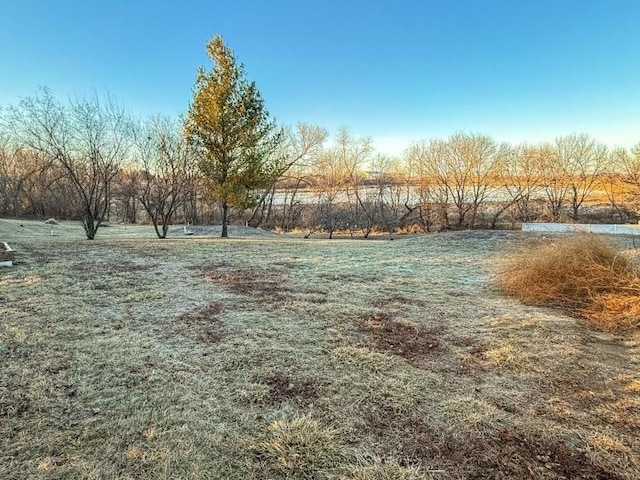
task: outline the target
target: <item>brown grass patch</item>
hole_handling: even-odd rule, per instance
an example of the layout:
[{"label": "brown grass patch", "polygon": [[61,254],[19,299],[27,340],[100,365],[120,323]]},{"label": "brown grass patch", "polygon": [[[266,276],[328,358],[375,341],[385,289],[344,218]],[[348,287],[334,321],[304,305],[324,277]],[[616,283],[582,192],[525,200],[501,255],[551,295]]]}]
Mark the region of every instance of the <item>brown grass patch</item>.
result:
[{"label": "brown grass patch", "polygon": [[489,350],[488,346],[477,339],[468,337],[459,337],[451,336],[447,339],[456,347],[458,347],[457,356],[459,363],[458,367],[451,370],[456,373],[475,376],[486,369],[488,365],[486,354]]},{"label": "brown grass patch", "polygon": [[416,364],[426,357],[443,349],[441,341],[442,329],[431,329],[397,321],[389,315],[384,313],[366,315],[359,323],[359,327],[370,334],[372,345],[379,351],[392,353],[405,359],[411,364]]},{"label": "brown grass patch", "polygon": [[587,319],[598,328],[607,331],[623,331],[640,325],[640,268],[629,256],[598,237],[584,234],[572,236],[539,244],[516,252],[505,261],[498,279],[499,285],[504,292],[530,304],[550,305],[564,309]]},{"label": "brown grass patch", "polygon": [[263,468],[272,473],[264,478],[272,478],[283,475],[287,478],[328,478],[327,473],[339,467],[345,455],[343,448],[338,439],[337,432],[308,416],[303,416],[298,418],[277,420],[268,425],[264,439],[250,448]]},{"label": "brown grass patch", "polygon": [[352,473],[347,477],[341,477],[341,480],[420,480],[426,478],[422,474],[419,468],[413,467],[404,467],[400,465],[393,459],[387,459],[383,460],[375,458],[371,464],[355,467]]},{"label": "brown grass patch", "polygon": [[177,317],[174,322],[174,328],[177,332],[194,338],[200,342],[209,344],[221,342],[223,335],[223,323],[219,316],[222,311],[222,305],[218,302],[214,302],[203,309],[185,313]]},{"label": "brown grass patch", "polygon": [[297,379],[285,374],[282,372],[274,372],[266,377],[264,381],[269,388],[269,397],[270,401],[277,403],[284,401],[291,400],[302,402],[320,397],[324,386],[316,382],[304,379]]},{"label": "brown grass patch", "polygon": [[470,337],[449,336],[448,340],[455,346],[460,348],[464,354],[476,360],[484,360],[486,357],[485,353],[489,350],[489,346],[476,338]]},{"label": "brown grass patch", "polygon": [[288,276],[282,271],[277,269],[268,271],[244,267],[233,267],[226,264],[210,265],[204,268],[206,279],[215,283],[221,286],[230,292],[259,298],[264,301],[271,303],[278,303],[283,301],[287,298],[285,284]]},{"label": "brown grass patch", "polygon": [[602,404],[597,407],[596,411],[600,417],[613,424],[617,423],[622,427],[630,428],[635,430],[640,429],[640,398],[634,395],[630,396],[624,397]]},{"label": "brown grass patch", "polygon": [[394,455],[400,465],[420,467],[426,471],[438,470],[444,473],[444,478],[489,479],[563,479],[613,480],[621,477],[596,463],[585,453],[560,440],[547,438],[536,432],[525,432],[507,428],[475,434],[461,435],[459,430],[446,432],[410,415],[394,417],[389,411],[384,417],[365,415],[368,427],[371,432],[387,439],[385,453]]},{"label": "brown grass patch", "polygon": [[625,392],[634,393],[640,393],[640,380],[633,380],[626,385],[625,384],[624,390]]},{"label": "brown grass patch", "polygon": [[[574,478],[600,480],[620,478],[615,474],[597,465],[583,452],[577,451],[562,441],[549,441],[539,436],[527,436],[511,430],[505,430],[487,443],[496,455],[483,458],[480,452],[478,453],[487,466],[508,476],[495,478]],[[475,478],[482,478],[476,474]]]},{"label": "brown grass patch", "polygon": [[591,435],[587,436],[586,441],[590,457],[599,464],[614,469],[618,469],[623,470],[632,464],[637,472],[638,465],[637,461],[634,457],[634,450],[633,441],[627,442],[630,444],[625,444],[621,439],[604,432],[598,432]]},{"label": "brown grass patch", "polygon": [[483,354],[484,358],[491,364],[496,367],[509,369],[517,371],[527,371],[531,369],[533,365],[531,360],[531,356],[524,350],[515,346],[512,343],[508,342],[501,345],[484,351]]}]

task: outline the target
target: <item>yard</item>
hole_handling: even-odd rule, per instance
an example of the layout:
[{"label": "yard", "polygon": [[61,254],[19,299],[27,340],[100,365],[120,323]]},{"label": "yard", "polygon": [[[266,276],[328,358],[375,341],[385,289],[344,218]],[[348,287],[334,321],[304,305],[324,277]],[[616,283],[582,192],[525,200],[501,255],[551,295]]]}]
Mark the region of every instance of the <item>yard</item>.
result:
[{"label": "yard", "polygon": [[491,283],[496,259],[534,235],[517,232],[458,232],[381,241],[311,240],[289,237],[250,237],[225,240],[202,237],[154,239],[151,227],[101,228],[96,241],[85,241],[79,224],[63,224],[53,233],[41,223],[0,220],[0,237],[16,251],[16,265],[0,271],[0,479],[44,478],[261,479],[282,478],[389,479],[544,478],[625,479],[640,478],[640,334],[613,336],[589,329],[583,322],[549,309],[525,306],[496,292]]}]

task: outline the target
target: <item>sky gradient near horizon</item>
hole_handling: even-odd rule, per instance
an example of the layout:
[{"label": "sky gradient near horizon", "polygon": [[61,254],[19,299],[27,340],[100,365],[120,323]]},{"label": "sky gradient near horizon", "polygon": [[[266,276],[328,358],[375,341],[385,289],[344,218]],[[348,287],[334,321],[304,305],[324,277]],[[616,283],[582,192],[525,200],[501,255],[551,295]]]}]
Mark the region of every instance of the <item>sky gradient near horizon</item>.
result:
[{"label": "sky gradient near horizon", "polygon": [[500,0],[398,0],[364,1],[356,0],[186,1],[0,0],[0,105],[17,103],[21,97],[33,95],[39,85],[49,87],[56,97],[109,91],[135,115],[159,114],[174,115],[187,111],[197,67],[211,68],[204,46],[213,35],[220,34],[245,66],[249,80],[255,80],[269,110],[279,123],[292,124],[301,121],[323,126],[332,133],[344,125],[354,134],[371,136],[378,151],[394,154],[421,138],[444,137],[459,130],[489,134],[498,141],[535,142],[574,132],[586,132],[611,146],[629,147],[640,142],[640,1],[630,0],[554,0],[526,1]]}]

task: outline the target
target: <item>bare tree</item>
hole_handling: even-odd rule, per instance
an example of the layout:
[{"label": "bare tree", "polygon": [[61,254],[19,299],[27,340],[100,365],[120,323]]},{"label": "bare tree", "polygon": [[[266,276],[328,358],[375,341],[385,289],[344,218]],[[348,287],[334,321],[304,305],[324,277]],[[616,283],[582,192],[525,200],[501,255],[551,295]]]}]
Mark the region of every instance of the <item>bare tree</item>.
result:
[{"label": "bare tree", "polygon": [[274,154],[274,161],[272,165],[271,179],[270,183],[260,196],[250,218],[247,223],[251,226],[257,227],[264,221],[269,222],[271,214],[278,181],[284,181],[290,186],[295,187],[291,192],[287,192],[288,196],[284,205],[293,204],[302,179],[298,177],[299,182],[290,182],[291,178],[284,177],[295,165],[308,165],[314,155],[318,153],[327,137],[327,131],[320,127],[298,122],[295,128],[288,127],[284,129],[283,141]]},{"label": "bare tree", "polygon": [[498,181],[501,188],[506,194],[507,198],[502,201],[496,212],[492,221],[492,227],[495,228],[499,215],[510,209],[516,210],[514,216],[517,221],[524,222],[532,220],[533,216],[532,204],[538,196],[543,178],[543,169],[544,147],[533,146],[525,144],[512,148],[505,148],[497,173]]},{"label": "bare tree", "polygon": [[[633,212],[634,201],[633,188],[624,181],[624,174],[618,170],[614,166],[611,170],[602,174],[598,183],[604,192],[606,196],[613,213],[619,222],[627,223],[634,220],[636,215]],[[616,162],[617,153],[612,153],[612,162]]]},{"label": "bare tree", "polygon": [[139,199],[153,224],[157,236],[161,239],[166,238],[169,225],[184,199],[184,194],[189,185],[189,165],[195,163],[194,157],[185,137],[182,133],[182,123],[165,118],[153,117],[138,128],[136,139],[136,150],[139,160],[139,165],[141,170],[140,177]]},{"label": "bare tree", "polygon": [[186,182],[182,197],[181,206],[183,221],[189,224],[200,224],[201,214],[199,207],[200,202],[204,188],[200,177],[197,162],[190,162],[187,164],[186,177]]},{"label": "bare tree", "polygon": [[311,162],[301,162],[293,165],[281,179],[279,183],[279,193],[281,197],[280,204],[280,219],[278,225],[283,231],[288,231],[296,226],[302,215],[305,208],[304,198],[301,195],[301,190],[311,184]]},{"label": "bare tree", "polygon": [[621,149],[615,151],[613,157],[616,169],[619,173],[621,182],[627,187],[623,189],[623,195],[627,203],[631,204],[635,207],[636,213],[640,213],[640,143],[629,151]]},{"label": "bare tree", "polygon": [[578,219],[578,213],[586,198],[592,194],[597,183],[598,177],[605,169],[609,157],[605,146],[598,143],[592,138],[585,134],[573,134],[568,136],[557,138],[555,144],[555,152],[568,184],[569,200],[571,207],[572,217],[574,221]]},{"label": "bare tree", "polygon": [[393,159],[380,155],[374,160],[372,165],[376,172],[376,198],[374,203],[377,207],[378,218],[379,226],[391,236],[395,230],[400,225],[406,209],[409,209],[408,204],[410,196],[410,187],[407,178],[407,173],[397,159]]},{"label": "bare tree", "polygon": [[314,223],[310,230],[321,229],[327,231],[330,238],[337,229],[347,229],[353,234],[355,230],[361,230],[366,237],[373,227],[374,220],[373,216],[377,214],[374,207],[367,197],[367,192],[364,186],[364,168],[368,162],[372,149],[371,140],[366,137],[358,138],[351,136],[346,128],[340,128],[333,145],[320,151],[313,159],[312,166],[311,184],[314,189],[317,201],[315,207]]},{"label": "bare tree", "polygon": [[370,166],[373,149],[371,139],[367,137],[353,137],[344,126],[338,132],[335,146],[330,152],[340,167],[342,174],[345,204],[342,213],[345,217],[344,221],[346,228],[350,231],[352,236],[357,231],[362,232],[364,238],[368,238],[375,225],[379,212],[375,200],[375,196],[371,194],[371,190],[366,183],[366,176],[365,167]]},{"label": "bare tree", "polygon": [[316,195],[315,215],[308,236],[314,231],[319,229],[327,232],[330,239],[336,230],[346,227],[347,221],[343,202],[349,182],[349,173],[345,166],[343,147],[339,143],[329,148],[325,148],[313,158],[313,166],[314,174],[311,181]]},{"label": "bare tree", "polygon": [[339,219],[341,213],[339,209],[339,196],[344,190],[346,182],[346,176],[340,165],[335,163],[335,159],[327,152],[320,154],[314,163],[318,174],[314,175],[313,186],[317,195],[317,201],[315,207],[315,211],[314,220],[307,237],[314,231],[319,229],[325,231],[329,234],[329,238],[332,238],[333,234],[340,226]]},{"label": "bare tree", "polygon": [[543,172],[542,186],[548,210],[552,221],[559,221],[562,209],[566,202],[570,187],[570,180],[568,176],[567,171],[563,166],[553,145],[546,143],[537,146]]},{"label": "bare tree", "polygon": [[588,196],[594,191],[599,176],[605,168],[608,157],[606,148],[585,134],[574,134],[557,138],[553,145],[545,144],[539,147],[540,157],[543,167],[543,186],[552,220],[557,221],[560,217],[563,207],[568,201],[571,208],[571,216],[574,221],[578,219],[579,210]]},{"label": "bare tree", "polygon": [[445,176],[440,172],[441,159],[444,154],[445,141],[432,139],[428,141],[423,140],[410,146],[406,153],[406,162],[415,180],[415,188],[418,205],[412,208],[418,212],[418,220],[424,230],[429,231],[436,225],[440,228],[449,229],[449,213],[450,195]]},{"label": "bare tree", "polygon": [[36,151],[17,145],[13,145],[4,137],[0,142],[0,214],[17,217],[33,210],[34,206],[37,201],[34,197],[42,195],[42,191],[40,179],[46,172],[49,166],[47,162]]},{"label": "bare tree", "polygon": [[122,222],[132,224],[138,223],[139,203],[139,187],[141,179],[141,171],[138,166],[134,163],[131,165],[126,165],[121,168],[115,179],[115,184],[113,190],[113,200],[115,204],[117,212]]},{"label": "bare tree", "polygon": [[492,139],[483,135],[458,133],[449,137],[446,141],[436,140],[416,145],[411,149],[414,156],[419,155],[423,174],[431,182],[436,185],[436,192],[446,191],[445,199],[455,207],[458,229],[464,226],[474,228],[480,207],[488,197],[490,186],[494,183],[501,152]]},{"label": "bare tree", "polygon": [[98,229],[104,220],[110,205],[112,183],[129,151],[130,141],[130,122],[122,108],[111,99],[101,100],[96,96],[73,99],[66,105],[56,100],[47,89],[42,89],[33,97],[24,99],[16,106],[10,107],[2,123],[19,142],[42,153],[48,160],[60,166],[65,175],[64,179],[71,186],[77,211],[88,239],[94,239]]}]

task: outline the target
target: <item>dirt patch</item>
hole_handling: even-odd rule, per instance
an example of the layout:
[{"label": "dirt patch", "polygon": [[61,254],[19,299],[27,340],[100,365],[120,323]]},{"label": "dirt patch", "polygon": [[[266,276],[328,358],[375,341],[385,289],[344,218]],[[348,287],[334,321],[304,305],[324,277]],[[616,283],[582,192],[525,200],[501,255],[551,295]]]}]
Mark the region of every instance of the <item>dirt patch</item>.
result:
[{"label": "dirt patch", "polygon": [[616,425],[618,431],[623,437],[631,433],[630,440],[636,436],[635,432],[640,428],[640,400],[635,392],[625,391],[625,382],[608,380],[603,389],[602,382],[588,376],[574,377],[568,375],[556,377],[540,383],[540,389],[544,394],[545,402],[536,404],[536,415],[544,415],[557,420],[562,420],[566,415],[566,411],[581,412],[588,415],[582,419],[576,418],[576,421],[586,422],[590,426],[600,425],[604,427],[608,425]]},{"label": "dirt patch", "polygon": [[218,343],[222,341],[224,326],[223,322],[219,317],[222,311],[222,305],[218,302],[214,302],[203,309],[183,314],[177,317],[173,323],[173,330],[177,333],[191,337],[200,342],[208,344]]},{"label": "dirt patch", "polygon": [[431,329],[423,327],[400,322],[389,315],[384,313],[366,315],[359,323],[359,328],[369,333],[371,346],[378,351],[391,353],[404,358],[411,364],[415,366],[419,365],[424,358],[445,349],[440,339],[444,331],[444,328]]},{"label": "dirt patch", "polygon": [[283,401],[292,400],[302,402],[315,399],[321,396],[326,385],[311,380],[295,378],[281,372],[274,372],[263,380],[269,388],[270,397],[270,401],[274,403],[279,403]]},{"label": "dirt patch", "polygon": [[279,303],[283,301],[287,298],[289,291],[286,287],[286,282],[288,278],[288,274],[280,269],[275,269],[269,271],[244,267],[230,266],[226,264],[213,264],[203,268],[207,280],[211,281],[229,291],[235,293],[259,298],[263,301],[269,303]]},{"label": "dirt patch", "polygon": [[449,336],[447,339],[453,346],[458,348],[460,363],[459,368],[451,370],[452,372],[469,375],[476,375],[482,372],[486,369],[486,354],[490,348],[487,345],[476,338],[468,337]]},{"label": "dirt patch", "polygon": [[380,412],[368,411],[364,416],[368,431],[387,440],[385,454],[393,454],[402,466],[419,466],[426,469],[438,469],[446,473],[446,478],[489,479],[574,479],[607,480],[622,478],[616,474],[596,465],[586,453],[577,450],[563,441],[545,439],[540,434],[504,429],[489,435],[474,435],[466,438],[451,435],[415,418],[397,417],[391,412]]},{"label": "dirt patch", "polygon": [[[468,453],[477,455],[480,460],[478,471],[472,473],[469,478],[487,478],[482,470],[495,472],[491,478],[553,478],[582,479],[618,479],[618,476],[594,464],[587,455],[572,448],[562,441],[548,441],[538,436],[528,436],[509,430],[503,430],[495,438],[470,444],[471,448]],[[465,448],[461,445],[457,445],[456,449]],[[482,455],[483,451],[491,453]]]}]

